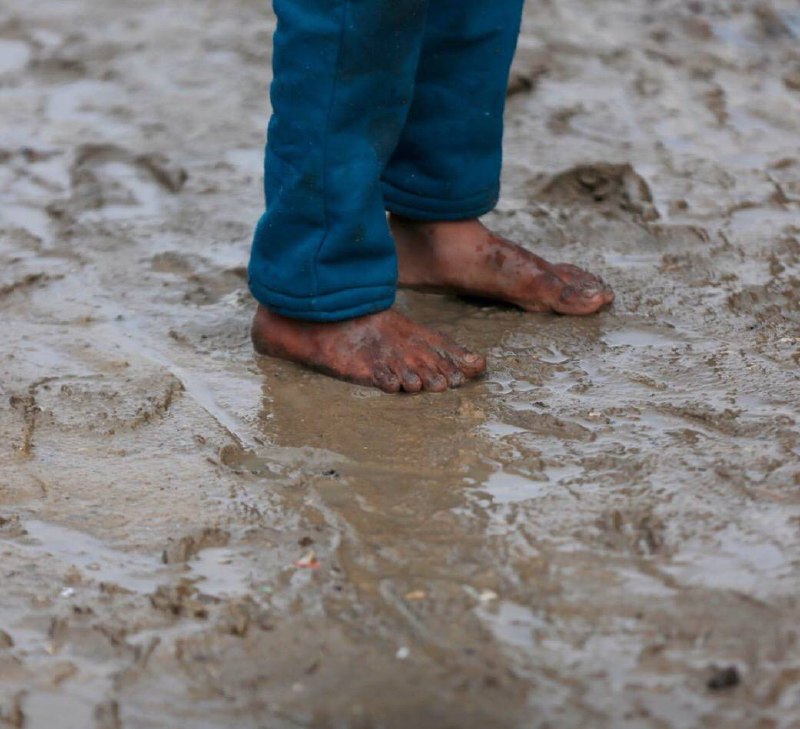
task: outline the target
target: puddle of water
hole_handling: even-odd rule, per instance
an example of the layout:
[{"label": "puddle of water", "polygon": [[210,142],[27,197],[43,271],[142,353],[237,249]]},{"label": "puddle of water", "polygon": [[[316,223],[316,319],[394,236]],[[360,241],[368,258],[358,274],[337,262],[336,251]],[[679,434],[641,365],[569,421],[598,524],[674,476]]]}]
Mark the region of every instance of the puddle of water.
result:
[{"label": "puddle of water", "polygon": [[493,394],[500,395],[506,395],[514,393],[521,394],[537,390],[539,386],[524,380],[518,379],[512,376],[497,373],[491,376],[486,382],[492,389]]},{"label": "puddle of water", "polygon": [[781,14],[782,19],[786,25],[790,28],[792,33],[795,37],[800,38],[800,12],[785,12]]},{"label": "puddle of water", "polygon": [[29,45],[21,41],[2,39],[0,42],[0,74],[11,72],[22,69],[27,65],[31,57],[31,51]]},{"label": "puddle of water", "polygon": [[31,729],[40,729],[49,728],[56,725],[61,729],[85,729],[96,725],[94,715],[94,701],[85,700],[63,692],[55,693],[36,691],[27,696],[24,703],[25,725]]},{"label": "puddle of water", "polygon": [[487,386],[494,395],[507,395],[513,391],[512,386],[514,380],[512,377],[493,373],[490,378],[486,380]]},{"label": "puddle of water", "polygon": [[[758,542],[732,527],[717,536],[717,545],[699,545],[675,556],[672,563],[663,570],[686,584],[701,585],[708,588],[735,590],[743,593],[765,597],[782,589],[781,580],[792,576],[795,568],[792,555],[774,544],[762,540]],[[792,594],[796,594],[796,585],[787,587]]]},{"label": "puddle of water", "polygon": [[527,607],[508,601],[502,601],[496,608],[490,607],[482,607],[478,608],[481,619],[488,625],[490,630],[498,640],[507,645],[525,650],[532,650],[534,646],[534,631],[546,628],[546,622]]},{"label": "puddle of water", "polygon": [[582,475],[584,468],[579,465],[568,464],[555,467],[551,466],[546,469],[546,473],[551,483],[560,484],[568,482]]},{"label": "puddle of water", "polygon": [[539,361],[549,364],[566,364],[571,358],[555,347],[549,347],[547,350],[547,354],[538,356]]},{"label": "puddle of water", "polygon": [[525,429],[498,421],[488,421],[481,426],[481,429],[485,431],[491,438],[499,440],[508,436],[519,434],[527,432]]},{"label": "puddle of water", "polygon": [[26,231],[43,242],[50,240],[50,220],[49,215],[39,208],[34,208],[23,205],[3,204],[0,208],[0,224],[14,226]]},{"label": "puddle of water", "polygon": [[241,554],[226,548],[208,548],[203,550],[191,561],[190,566],[193,574],[200,578],[197,587],[203,593],[219,597],[233,597],[247,594],[251,590],[252,575],[248,565],[244,561]]},{"label": "puddle of water", "polygon": [[136,554],[131,554],[110,548],[99,540],[81,532],[64,527],[39,521],[31,521],[24,524],[28,534],[39,544],[14,542],[15,546],[44,555],[52,556],[88,572],[95,580],[114,583],[135,592],[146,593],[154,591],[157,585],[156,575],[165,568],[158,559]]},{"label": "puddle of water", "polygon": [[[24,524],[29,539],[13,540],[15,548],[55,558],[79,568],[96,581],[113,583],[129,590],[144,594],[152,593],[173,568],[164,566],[160,559],[113,549],[94,537],[72,529],[40,521],[31,521]],[[198,587],[203,593],[217,597],[245,595],[251,588],[252,575],[249,566],[240,553],[227,548],[208,548],[201,551],[189,564],[192,576],[198,578]]]},{"label": "puddle of water", "polygon": [[610,347],[672,347],[679,346],[683,343],[676,338],[659,333],[651,329],[630,327],[609,332],[602,338]]},{"label": "puddle of water", "polygon": [[538,482],[522,476],[502,471],[493,472],[486,481],[480,486],[479,490],[490,494],[495,503],[502,504],[516,503],[542,497],[546,495],[550,487],[548,482]]}]

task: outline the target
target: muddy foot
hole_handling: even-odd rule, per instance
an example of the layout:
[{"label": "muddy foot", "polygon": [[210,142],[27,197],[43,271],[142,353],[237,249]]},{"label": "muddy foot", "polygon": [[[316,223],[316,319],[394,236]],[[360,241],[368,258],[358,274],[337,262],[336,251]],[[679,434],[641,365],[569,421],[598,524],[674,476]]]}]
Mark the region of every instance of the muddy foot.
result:
[{"label": "muddy foot", "polygon": [[529,311],[552,311],[564,314],[585,315],[593,313],[614,301],[613,290],[598,277],[570,264],[552,264],[515,244],[491,233],[477,220],[433,223],[413,221],[390,215],[390,222],[397,245],[401,286],[424,290],[472,295],[505,301]]},{"label": "muddy foot", "polygon": [[323,323],[294,320],[272,313],[259,305],[252,326],[252,339],[257,352],[301,363],[341,379],[364,385],[377,387],[386,392],[418,392],[422,390],[439,392],[456,387],[485,372],[486,359],[459,346],[446,337],[392,310],[341,322]]}]

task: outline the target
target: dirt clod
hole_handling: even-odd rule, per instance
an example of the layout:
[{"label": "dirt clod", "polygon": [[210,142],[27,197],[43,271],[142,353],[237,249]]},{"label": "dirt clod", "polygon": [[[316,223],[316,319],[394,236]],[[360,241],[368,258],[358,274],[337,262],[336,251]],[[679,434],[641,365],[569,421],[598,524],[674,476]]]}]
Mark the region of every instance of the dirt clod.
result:
[{"label": "dirt clod", "polygon": [[707,682],[708,689],[712,691],[721,691],[730,689],[738,686],[741,682],[741,676],[736,666],[730,666],[722,668],[715,668],[712,675]]},{"label": "dirt clod", "polygon": [[591,205],[608,214],[631,214],[647,222],[655,220],[660,217],[653,203],[652,194],[646,181],[628,164],[619,165],[601,162],[588,165],[580,165],[564,171],[536,184],[531,196],[536,200],[564,206]]}]

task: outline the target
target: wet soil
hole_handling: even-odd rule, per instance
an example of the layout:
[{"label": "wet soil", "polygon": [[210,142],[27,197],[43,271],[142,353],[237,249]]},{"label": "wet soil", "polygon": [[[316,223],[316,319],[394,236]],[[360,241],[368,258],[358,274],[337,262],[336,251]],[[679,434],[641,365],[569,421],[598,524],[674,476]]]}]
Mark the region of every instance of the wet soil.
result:
[{"label": "wet soil", "polygon": [[402,308],[490,356],[486,380],[440,396],[389,397],[254,356],[247,335],[253,308],[243,274],[253,222],[258,215],[272,16],[262,1],[222,0],[0,0],[0,726],[33,729],[198,729],[222,727],[466,728],[800,727],[800,93],[800,13],[795,2],[530,2],[509,98],[504,196],[490,223],[548,258],[582,264],[615,285],[614,309],[588,320],[538,315],[424,294],[401,295]]}]

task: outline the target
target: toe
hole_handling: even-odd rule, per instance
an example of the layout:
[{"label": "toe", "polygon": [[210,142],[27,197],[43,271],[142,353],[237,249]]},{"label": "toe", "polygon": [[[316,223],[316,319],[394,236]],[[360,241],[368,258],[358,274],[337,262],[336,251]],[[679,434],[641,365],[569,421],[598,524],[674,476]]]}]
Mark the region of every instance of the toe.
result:
[{"label": "toe", "polygon": [[414,393],[420,392],[424,386],[421,378],[416,373],[409,369],[403,369],[400,374],[402,387],[405,392]]},{"label": "toe", "polygon": [[466,379],[471,379],[477,377],[486,371],[486,361],[484,357],[459,345],[449,338],[437,332],[432,332],[429,338],[430,343],[436,353],[456,366]]},{"label": "toe", "polygon": [[376,386],[385,392],[390,393],[396,393],[400,390],[401,386],[400,380],[394,372],[386,365],[377,365],[373,372],[373,381]]},{"label": "toe", "polygon": [[580,288],[570,285],[566,285],[562,289],[558,299],[553,306],[554,310],[562,314],[581,315],[586,315],[594,313],[607,304],[607,296],[603,289],[588,289]]},{"label": "toe", "polygon": [[551,271],[569,283],[576,284],[586,281],[590,281],[599,282],[601,278],[575,265],[567,263],[559,263],[552,266]]},{"label": "toe", "polygon": [[[537,303],[544,304],[553,311],[569,315],[586,315],[594,313],[609,303],[609,288],[601,279],[570,264],[558,264],[553,269],[538,276],[535,287]],[[540,306],[528,306],[524,307],[530,310],[541,310]]]},{"label": "toe", "polygon": [[585,292],[598,291],[603,289],[607,286],[601,278],[578,267],[571,264],[562,264],[553,265],[552,272],[566,284]]},{"label": "toe", "polygon": [[485,357],[479,354],[464,349],[459,347],[459,351],[455,353],[456,361],[461,371],[467,379],[473,379],[478,377],[485,373],[487,366],[487,362]]},{"label": "toe", "polygon": [[417,372],[421,379],[425,390],[432,392],[442,392],[448,390],[448,382],[445,376],[432,366],[424,365],[417,368]]},{"label": "toe", "polygon": [[576,293],[574,287],[567,283],[554,273],[543,271],[534,278],[529,289],[529,295],[523,307],[530,311],[545,311],[549,310],[564,313],[573,313],[564,309],[570,307]]},{"label": "toe", "polygon": [[456,388],[463,384],[465,376],[455,363],[453,363],[449,358],[441,358],[437,364],[439,372],[445,377],[450,388]]},{"label": "toe", "polygon": [[484,373],[487,365],[485,357],[455,345],[454,347],[446,350],[446,354],[450,360],[455,364],[465,379],[472,379],[478,377]]}]

